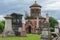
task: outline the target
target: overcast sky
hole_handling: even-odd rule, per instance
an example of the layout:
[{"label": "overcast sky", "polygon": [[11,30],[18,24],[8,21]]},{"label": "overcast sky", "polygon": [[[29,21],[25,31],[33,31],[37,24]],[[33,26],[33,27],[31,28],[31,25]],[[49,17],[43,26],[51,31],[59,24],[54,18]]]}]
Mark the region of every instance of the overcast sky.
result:
[{"label": "overcast sky", "polygon": [[[33,4],[35,0],[0,0],[0,19],[3,19],[3,15],[4,16],[8,14],[10,14],[14,12],[23,14],[24,16],[26,10],[29,15],[30,11],[29,6]],[[45,16],[46,12],[47,14],[48,12],[49,16],[52,16],[58,20],[60,20],[60,0],[36,0],[38,4],[42,6],[42,14],[41,12],[42,16]]]}]

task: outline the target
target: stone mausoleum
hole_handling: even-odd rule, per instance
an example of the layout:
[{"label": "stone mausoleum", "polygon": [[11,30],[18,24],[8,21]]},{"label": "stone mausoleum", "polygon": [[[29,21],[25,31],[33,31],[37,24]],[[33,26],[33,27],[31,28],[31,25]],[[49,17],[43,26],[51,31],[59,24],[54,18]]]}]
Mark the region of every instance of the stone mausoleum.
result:
[{"label": "stone mausoleum", "polygon": [[7,15],[5,18],[4,16],[5,20],[5,27],[3,35],[4,33],[4,36],[10,36],[8,35],[13,36],[20,36],[22,31],[22,17],[23,15],[15,13],[10,14],[12,15]]},{"label": "stone mausoleum", "polygon": [[44,22],[48,20],[48,14],[46,14],[46,18],[42,17],[41,14],[41,10],[42,6],[41,6],[36,3],[36,0],[35,3],[30,6],[30,17],[25,18],[25,23],[26,21],[25,25],[26,33],[37,33],[35,32],[41,33],[42,26],[41,26]]}]

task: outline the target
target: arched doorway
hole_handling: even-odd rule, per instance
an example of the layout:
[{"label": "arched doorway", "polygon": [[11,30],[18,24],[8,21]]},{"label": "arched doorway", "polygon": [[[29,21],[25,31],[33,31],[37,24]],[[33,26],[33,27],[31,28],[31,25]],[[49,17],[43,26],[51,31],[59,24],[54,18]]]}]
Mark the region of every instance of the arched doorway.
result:
[{"label": "arched doorway", "polygon": [[27,31],[29,33],[31,33],[31,26],[28,26]]}]

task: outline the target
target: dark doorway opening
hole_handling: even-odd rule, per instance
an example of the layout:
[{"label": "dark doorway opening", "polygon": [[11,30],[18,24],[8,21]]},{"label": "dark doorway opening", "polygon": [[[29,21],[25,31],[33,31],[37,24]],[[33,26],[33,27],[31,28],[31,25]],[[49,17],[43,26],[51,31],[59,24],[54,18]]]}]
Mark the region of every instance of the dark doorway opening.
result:
[{"label": "dark doorway opening", "polygon": [[31,33],[31,26],[29,26],[28,29],[28,33]]}]

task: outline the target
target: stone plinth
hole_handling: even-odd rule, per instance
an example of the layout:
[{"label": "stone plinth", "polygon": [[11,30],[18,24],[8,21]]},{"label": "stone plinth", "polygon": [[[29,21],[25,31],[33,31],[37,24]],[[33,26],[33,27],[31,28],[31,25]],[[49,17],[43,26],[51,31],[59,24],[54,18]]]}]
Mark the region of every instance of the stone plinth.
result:
[{"label": "stone plinth", "polygon": [[10,16],[6,16],[5,19],[5,26],[3,34],[4,38],[6,36],[14,36],[14,32],[12,28],[12,19],[11,21],[12,17]]},{"label": "stone plinth", "polygon": [[57,33],[58,35],[59,31],[59,26],[57,24],[55,27],[55,33]]},{"label": "stone plinth", "polygon": [[37,28],[35,30],[37,31],[34,33],[39,34],[39,30],[41,29]]},{"label": "stone plinth", "polygon": [[26,35],[26,31],[22,31],[21,34],[22,37],[25,37]]}]

